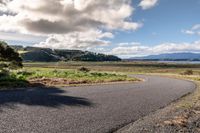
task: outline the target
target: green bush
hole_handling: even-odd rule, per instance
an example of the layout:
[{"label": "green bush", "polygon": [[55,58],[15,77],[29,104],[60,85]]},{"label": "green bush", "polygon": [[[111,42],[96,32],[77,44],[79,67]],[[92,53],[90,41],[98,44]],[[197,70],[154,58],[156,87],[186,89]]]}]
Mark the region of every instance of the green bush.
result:
[{"label": "green bush", "polygon": [[5,77],[9,75],[9,71],[4,69],[3,68],[0,72],[0,79]]},{"label": "green bush", "polygon": [[90,72],[90,69],[85,67],[80,67],[78,70],[82,72]]},{"label": "green bush", "polygon": [[[28,77],[24,75],[28,75],[28,73],[22,72],[14,72],[6,70],[5,71],[4,69],[0,71],[0,86],[3,87],[9,88],[18,87],[25,87],[29,85],[29,82],[25,79]],[[2,89],[1,87],[0,89]]]},{"label": "green bush", "polygon": [[17,75],[29,76],[33,74],[34,74],[34,72],[30,72],[23,70],[24,71],[19,71],[18,70]]},{"label": "green bush", "polygon": [[187,70],[182,73],[184,75],[193,75],[193,70]]}]

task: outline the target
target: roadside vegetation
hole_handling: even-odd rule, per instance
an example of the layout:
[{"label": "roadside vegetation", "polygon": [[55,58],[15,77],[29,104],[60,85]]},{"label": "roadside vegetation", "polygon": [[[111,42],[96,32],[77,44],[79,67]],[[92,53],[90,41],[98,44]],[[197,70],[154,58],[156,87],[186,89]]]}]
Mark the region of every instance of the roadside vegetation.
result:
[{"label": "roadside vegetation", "polygon": [[0,41],[0,87],[9,87],[24,86],[28,84],[28,81],[18,76],[13,74],[11,71],[22,68],[23,67],[22,60],[18,53],[15,51],[4,42]]},{"label": "roadside vegetation", "polygon": [[137,79],[133,78],[129,78],[127,75],[114,73],[108,72],[99,72],[91,71],[86,68],[82,67],[82,68],[75,70],[77,69],[71,70],[62,69],[46,68],[27,68],[15,71],[12,72],[13,75],[18,78],[23,79],[30,82],[32,84],[41,84],[51,86],[58,86],[73,85],[82,84],[101,83],[109,82],[128,81],[140,81]]},{"label": "roadside vegetation", "polygon": [[127,75],[132,74],[152,74],[168,76],[173,76],[186,77],[192,80],[200,81],[200,64],[182,64],[168,63],[148,62],[76,62],[71,61],[67,62],[61,62],[53,63],[55,62],[45,63],[36,62],[34,63],[24,63],[24,65],[25,69],[29,70],[30,69],[38,69],[42,68],[44,69],[71,70],[79,70],[80,66],[94,72],[107,73],[119,73]]}]

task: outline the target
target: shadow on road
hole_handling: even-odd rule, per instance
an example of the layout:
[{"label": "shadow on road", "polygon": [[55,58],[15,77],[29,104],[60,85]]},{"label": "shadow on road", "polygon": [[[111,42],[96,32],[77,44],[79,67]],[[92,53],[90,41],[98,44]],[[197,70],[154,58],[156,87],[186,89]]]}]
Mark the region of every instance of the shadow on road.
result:
[{"label": "shadow on road", "polygon": [[22,104],[32,106],[40,106],[53,107],[57,107],[65,105],[70,106],[92,106],[92,104],[89,100],[85,98],[79,97],[68,96],[66,91],[63,90],[55,87],[43,87],[41,88],[37,87],[39,88],[34,88],[25,90],[9,91],[4,91],[0,92],[0,109],[2,106],[6,106],[10,108],[14,108],[15,106],[15,104]]}]

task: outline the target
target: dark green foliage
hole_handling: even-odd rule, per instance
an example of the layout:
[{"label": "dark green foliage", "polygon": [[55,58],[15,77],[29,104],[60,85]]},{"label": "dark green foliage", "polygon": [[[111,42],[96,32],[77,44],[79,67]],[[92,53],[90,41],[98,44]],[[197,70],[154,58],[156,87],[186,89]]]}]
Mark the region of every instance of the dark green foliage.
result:
[{"label": "dark green foliage", "polygon": [[19,76],[15,75],[13,75],[10,71],[10,69],[16,69],[23,66],[22,63],[22,59],[16,51],[11,47],[7,45],[7,43],[0,41],[0,86],[3,87],[19,87],[27,85],[29,83],[26,80]]},{"label": "dark green foliage", "polygon": [[9,71],[4,69],[0,71],[0,80],[3,78],[8,76],[9,75]]},{"label": "dark green foliage", "polygon": [[54,51],[57,55],[61,57],[66,61],[121,61],[121,59],[116,56],[111,55],[107,55],[103,54],[95,53],[87,51],[73,50],[54,50]]},{"label": "dark green foliage", "polygon": [[10,87],[24,87],[30,84],[29,83],[26,79],[25,79],[23,75],[20,75],[11,73],[7,70],[4,70],[4,69],[0,71],[0,86],[3,87],[7,87],[5,88]]},{"label": "dark green foliage", "polygon": [[79,71],[84,72],[89,72],[91,70],[85,67],[82,67],[78,69]]},{"label": "dark green foliage", "polygon": [[18,71],[17,74],[18,75],[20,75],[24,77],[31,76],[33,73],[34,75],[34,72],[30,72],[23,70],[22,71]]},{"label": "dark green foliage", "polygon": [[112,55],[98,54],[90,52],[85,52],[87,53],[74,57],[74,59],[72,60],[77,61],[119,61],[122,60],[117,57]]},{"label": "dark green foliage", "polygon": [[7,67],[11,69],[14,69],[20,67],[24,66],[22,64],[22,59],[19,55],[19,53],[14,50],[14,49],[9,46],[8,46],[6,42],[0,41],[0,63],[1,61],[0,69],[6,68]]}]

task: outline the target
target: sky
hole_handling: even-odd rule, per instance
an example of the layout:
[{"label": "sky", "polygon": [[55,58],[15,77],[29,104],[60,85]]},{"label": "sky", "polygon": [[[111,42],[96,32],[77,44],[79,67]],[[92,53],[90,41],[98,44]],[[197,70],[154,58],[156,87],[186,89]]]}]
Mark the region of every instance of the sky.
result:
[{"label": "sky", "polygon": [[156,54],[168,53],[189,52],[193,52],[200,53],[200,0],[0,0],[0,40],[3,40],[12,45],[17,45],[43,47],[55,49],[75,49],[86,50],[94,52],[116,55],[123,58]]}]

